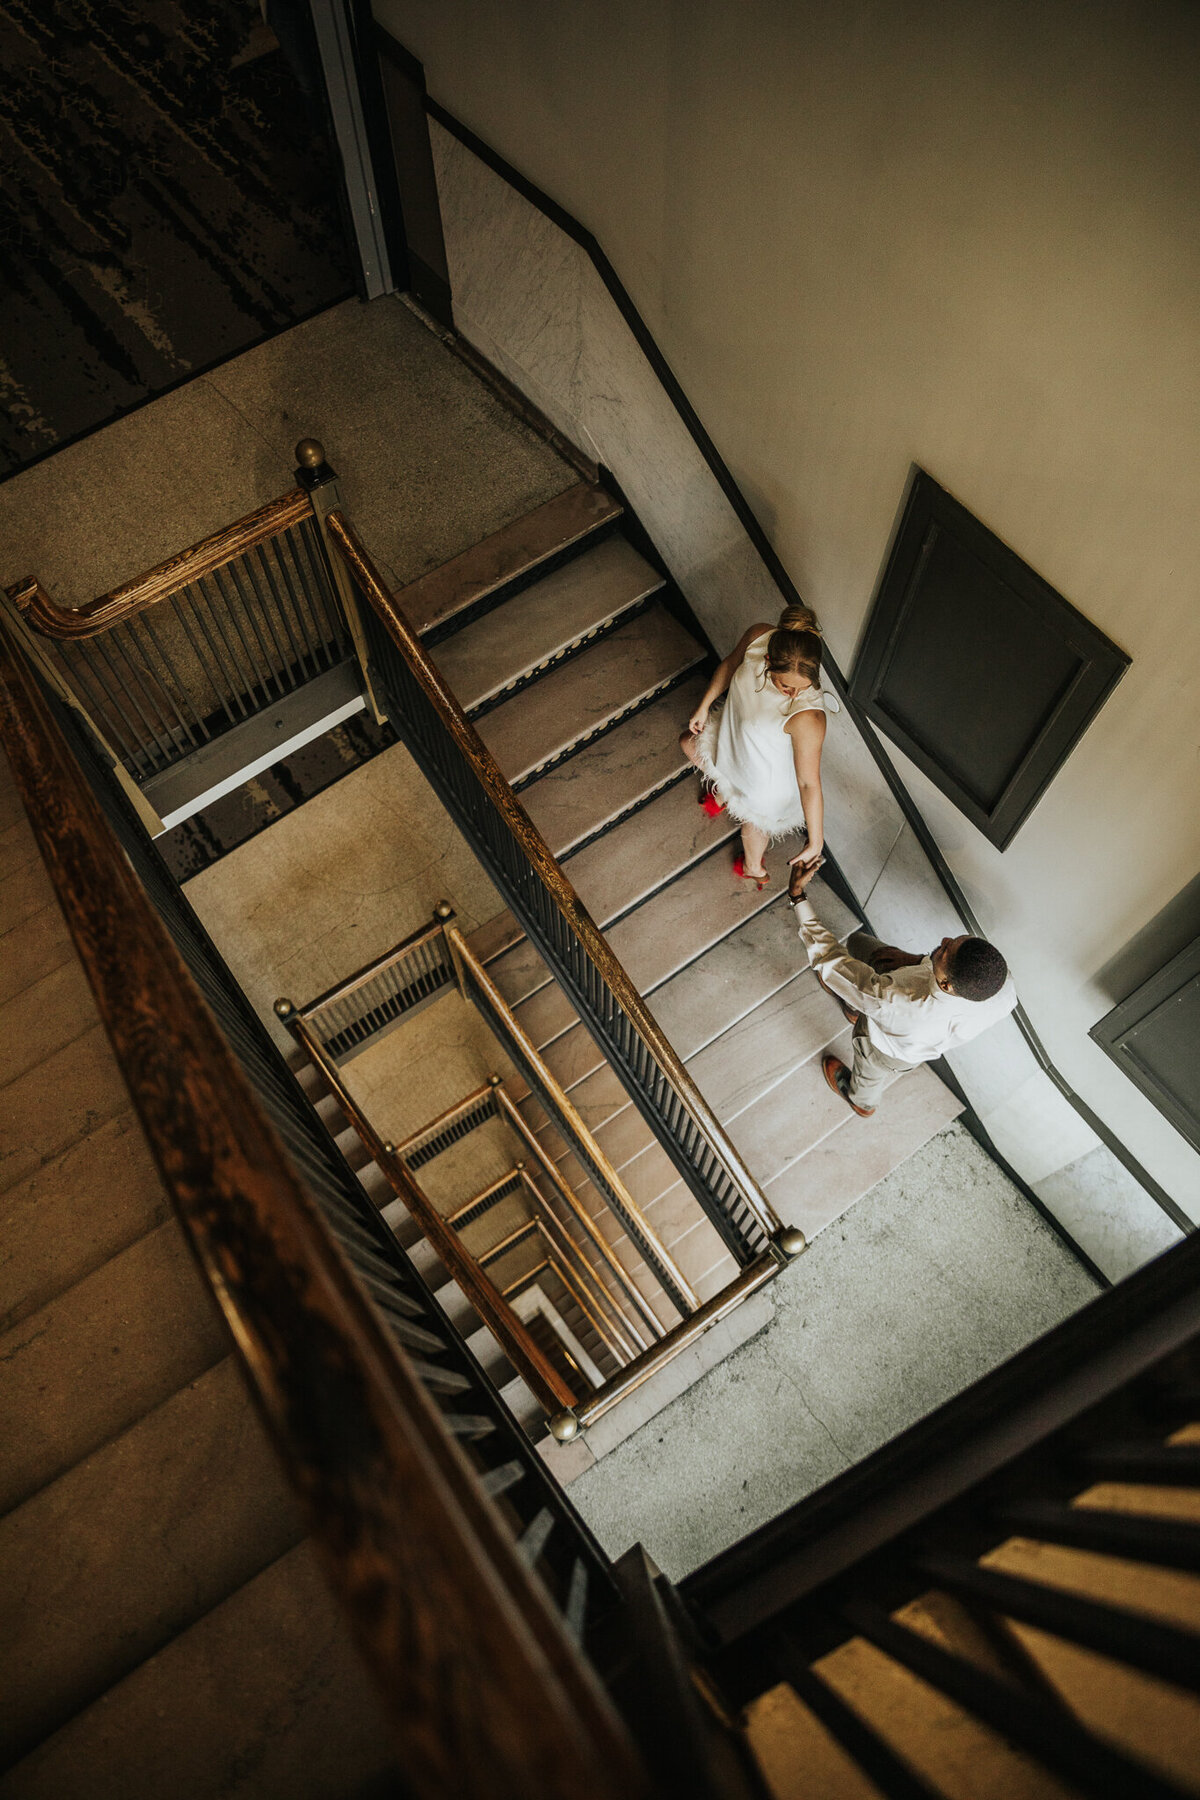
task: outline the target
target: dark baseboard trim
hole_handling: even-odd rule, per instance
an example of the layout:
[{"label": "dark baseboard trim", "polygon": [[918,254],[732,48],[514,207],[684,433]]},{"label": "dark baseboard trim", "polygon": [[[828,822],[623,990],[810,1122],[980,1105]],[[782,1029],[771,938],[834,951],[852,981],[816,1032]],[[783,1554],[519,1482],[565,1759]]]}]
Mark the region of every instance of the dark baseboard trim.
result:
[{"label": "dark baseboard trim", "polygon": [[[426,95],[426,113],[584,250],[647,359],[787,605],[803,604],[801,595],[630,296],[592,233],[440,104]],[[959,884],[869,720],[849,695],[847,681],[827,650],[823,663],[844,706],[857,726],[889,788],[967,931],[984,936]],[[1013,1017],[1041,1069],[1100,1140],[1184,1234],[1192,1234],[1198,1227],[1068,1083],[1050,1057],[1021,1005]]]}]

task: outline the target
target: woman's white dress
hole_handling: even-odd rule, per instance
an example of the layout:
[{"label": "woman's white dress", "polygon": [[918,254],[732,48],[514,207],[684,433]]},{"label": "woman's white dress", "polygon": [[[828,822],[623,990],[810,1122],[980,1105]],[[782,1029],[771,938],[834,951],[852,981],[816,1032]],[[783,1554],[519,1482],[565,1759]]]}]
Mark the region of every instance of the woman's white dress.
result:
[{"label": "woman's white dress", "polygon": [[755,826],[773,839],[802,829],[806,823],[796,777],[792,740],[785,729],[789,719],[802,710],[841,711],[837,698],[814,686],[789,699],[773,686],[765,666],[770,630],[753,639],[732,679],[724,705],[714,707],[696,745],[696,759],[734,820]]}]

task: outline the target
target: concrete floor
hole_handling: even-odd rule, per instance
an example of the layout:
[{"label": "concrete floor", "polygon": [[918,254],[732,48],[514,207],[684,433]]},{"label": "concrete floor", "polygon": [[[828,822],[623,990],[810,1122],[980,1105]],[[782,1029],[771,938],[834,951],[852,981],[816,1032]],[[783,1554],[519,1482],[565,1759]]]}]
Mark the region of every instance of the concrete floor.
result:
[{"label": "concrete floor", "polygon": [[292,487],[296,440],[317,436],[340,477],[345,508],[387,578],[400,586],[575,483],[578,474],[500,402],[397,297],[365,305],[348,300],[155,401],[0,485],[0,586],[36,574],[58,602],[75,606],[138,574]]},{"label": "concrete floor", "polygon": [[571,1497],[609,1552],[615,1556],[640,1539],[669,1578],[680,1578],[891,1438],[1095,1296],[1096,1285],[959,1123],[949,1125],[821,1235],[769,1290],[776,1310],[769,1325],[572,1484]]}]

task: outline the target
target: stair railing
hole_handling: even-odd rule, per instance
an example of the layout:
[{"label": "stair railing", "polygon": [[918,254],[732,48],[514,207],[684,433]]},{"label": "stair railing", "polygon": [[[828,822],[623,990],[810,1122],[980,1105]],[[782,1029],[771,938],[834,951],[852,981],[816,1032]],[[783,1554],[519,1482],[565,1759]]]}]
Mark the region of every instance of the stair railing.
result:
[{"label": "stair railing", "polygon": [[[289,999],[287,1021],[302,1020],[330,1060],[342,1064],[452,985],[477,1006],[585,1167],[595,1166],[601,1175],[598,1190],[682,1314],[697,1308],[697,1298],[529,1040],[454,924],[455,913],[447,902],[439,902],[432,921],[313,1000],[296,1007]],[[497,1079],[472,1098],[485,1112],[502,1118],[519,1138],[557,1198],[577,1238],[591,1247],[627,1308],[640,1318],[637,1326],[619,1307],[615,1313],[624,1334],[633,1333],[638,1351],[665,1331],[653,1307],[634,1281],[544,1145]],[[434,1130],[431,1124],[399,1150],[409,1164],[417,1142]],[[606,1289],[600,1283],[601,1305],[613,1307]]]},{"label": "stair railing", "polygon": [[503,1298],[486,1272],[424,1191],[396,1146],[380,1137],[346,1085],[335,1062],[322,1047],[314,1031],[285,998],[276,1002],[276,1012],[323,1078],[346,1117],[399,1200],[427,1239],[545,1412],[552,1416],[575,1403],[573,1390],[543,1354],[523,1324]]},{"label": "stair railing", "polygon": [[[573,1532],[570,1589],[563,1617],[528,1566],[548,1540],[544,1517],[567,1518],[570,1506],[500,1410],[478,1420],[451,1412],[467,1433],[495,1429],[514,1459],[480,1481],[440,1418],[431,1394],[491,1406],[486,1378],[455,1375],[453,1338],[416,1323],[425,1311],[399,1250],[373,1228],[355,1198],[356,1184],[170,879],[68,708],[56,705],[10,630],[0,622],[0,730],[56,891],[169,1197],[232,1338],[234,1348],[395,1733],[406,1790],[431,1800],[451,1792],[479,1800],[540,1794],[560,1800],[614,1800],[647,1794],[649,1785],[622,1726],[573,1640],[582,1629],[588,1566],[611,1587],[608,1565],[580,1522]],[[545,1494],[524,1554],[488,1493],[510,1486],[515,1470]]]},{"label": "stair railing", "polygon": [[[379,1033],[444,990],[455,977],[464,996],[475,1004],[614,1216],[619,1218],[669,1295],[684,1277],[641,1213],[611,1163],[454,922],[453,908],[441,901],[432,922],[299,1010],[288,1000],[277,1002],[277,1012],[306,1045],[320,1046],[324,1067],[334,1066],[335,1046],[345,1061]],[[679,1326],[666,1330],[539,1136],[496,1076],[398,1144],[384,1146],[412,1170],[491,1116],[503,1119],[526,1148],[539,1177],[559,1200],[579,1242],[591,1245],[626,1301],[635,1305],[652,1337],[600,1389],[550,1418],[551,1432],[566,1442],[651,1377],[778,1273],[780,1262],[769,1248],[744,1267],[734,1280],[703,1306],[688,1284]],[[611,1310],[611,1294],[595,1280],[596,1269],[584,1261],[591,1291],[598,1291]],[[627,1314],[618,1315],[626,1331],[632,1328]],[[381,1141],[373,1132],[368,1147]]]},{"label": "stair railing", "polygon": [[324,544],[324,510],[337,499],[336,483],[308,440],[297,446],[299,486],[134,579],[74,609],[58,605],[35,576],[8,587],[9,616],[17,620],[26,646],[58,693],[79,711],[119,770],[126,790],[152,834],[160,831],[198,795],[252,774],[278,757],[281,738],[360,709],[369,694],[362,629],[349,583]]},{"label": "stair railing", "polygon": [[325,515],[329,541],[354,583],[368,647],[368,662],[379,703],[502,894],[507,906],[540,952],[734,1258],[745,1268],[766,1252],[781,1264],[804,1249],[803,1234],[784,1226],[619,962],[395,601],[340,507]]}]

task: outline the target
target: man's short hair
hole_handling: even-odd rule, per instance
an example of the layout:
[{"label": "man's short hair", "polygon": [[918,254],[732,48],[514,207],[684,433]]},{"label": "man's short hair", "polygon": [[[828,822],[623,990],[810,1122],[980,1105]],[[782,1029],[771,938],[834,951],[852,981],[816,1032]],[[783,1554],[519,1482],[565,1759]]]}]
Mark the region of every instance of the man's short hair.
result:
[{"label": "man's short hair", "polygon": [[974,936],[965,938],[954,953],[948,973],[952,987],[957,995],[975,1001],[985,1000],[999,993],[1007,980],[1008,970],[1005,958],[991,943]]}]

